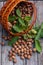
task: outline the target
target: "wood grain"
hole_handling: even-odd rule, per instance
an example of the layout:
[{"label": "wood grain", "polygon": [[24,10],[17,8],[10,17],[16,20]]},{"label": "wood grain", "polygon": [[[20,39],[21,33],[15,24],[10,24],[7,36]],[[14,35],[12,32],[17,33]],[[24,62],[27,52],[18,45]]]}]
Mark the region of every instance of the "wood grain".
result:
[{"label": "wood grain", "polygon": [[[5,46],[2,46],[2,65],[13,65],[13,62],[8,60],[8,53],[11,48],[12,47],[8,46],[7,47],[8,41],[2,40],[5,44]],[[6,34],[7,32],[3,30],[2,35],[8,35]]]},{"label": "wood grain", "polygon": [[[8,60],[8,53],[11,48],[12,47],[8,46],[7,47],[8,41],[6,41],[3,39],[2,38],[2,42],[4,42],[5,46],[2,46],[2,50],[1,48],[2,52],[2,65],[13,65],[13,62]],[[2,31],[2,35],[7,36],[8,34],[3,28]],[[6,2],[2,3],[5,4],[5,3]]]},{"label": "wood grain", "polygon": [[[7,33],[4,29],[3,31],[1,24],[0,27],[0,43],[3,41],[5,44],[5,46],[1,46],[0,44],[0,65],[43,65],[43,38],[40,42],[42,47],[42,52],[40,54],[36,53],[33,53],[31,58],[32,59],[28,60],[27,59],[21,60],[19,56],[16,56],[17,60],[17,63],[16,64],[11,61],[8,60],[8,53],[11,48],[10,46],[7,46],[8,41],[6,41],[2,39],[2,35],[7,35]],[[37,21],[40,26],[41,22],[43,22],[43,1],[36,1],[34,2],[37,8],[37,20],[36,23]],[[3,2],[0,2],[0,9],[3,5]]]},{"label": "wood grain", "polygon": [[33,53],[31,58],[29,59],[31,60],[27,60],[27,65],[29,64],[32,65],[37,65],[37,53]]},{"label": "wood grain", "polygon": [[43,65],[43,39],[40,40],[40,41],[42,48],[42,52],[36,56],[39,58],[37,59],[38,61],[38,65]]},{"label": "wood grain", "polygon": [[[1,29],[0,27],[0,45],[2,41],[2,28],[0,24]],[[1,65],[1,44],[0,46],[0,65]]]},{"label": "wood grain", "polygon": [[19,56],[16,56],[17,61],[18,62],[13,65],[25,65],[25,59],[23,60],[21,60]]},{"label": "wood grain", "polygon": [[[2,40],[2,26],[0,24],[0,44],[1,44]],[[2,61],[1,54],[1,47],[2,49],[1,45],[0,46],[0,65],[1,65],[1,59]],[[0,10],[3,5],[3,2],[0,2]]]}]

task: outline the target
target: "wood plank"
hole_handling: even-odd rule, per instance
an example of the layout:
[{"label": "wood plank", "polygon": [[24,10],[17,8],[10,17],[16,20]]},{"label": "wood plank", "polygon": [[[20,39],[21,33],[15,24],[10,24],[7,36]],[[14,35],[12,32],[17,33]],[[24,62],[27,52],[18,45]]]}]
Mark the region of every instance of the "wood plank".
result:
[{"label": "wood plank", "polygon": [[3,46],[2,51],[2,65],[13,65],[13,62],[8,60],[8,51],[9,51],[11,47],[7,46]]},{"label": "wood plank", "polygon": [[28,60],[27,61],[27,65],[37,65],[37,53],[33,53],[31,58]]},{"label": "wood plank", "polygon": [[[2,65],[7,65],[5,64],[9,65],[13,65],[13,62],[8,60],[8,58],[6,57],[8,57],[7,54],[8,56],[8,51],[12,48],[8,46],[6,46],[8,42],[8,41],[3,40],[3,41],[5,44],[6,45],[2,47]],[[14,62],[14,65],[19,65],[22,64],[20,65],[25,65],[25,59],[24,61],[22,60],[21,60],[19,56],[16,56],[17,60],[17,63],[15,64]],[[3,34],[6,35],[8,35],[5,33],[8,33],[4,30],[3,29]]]},{"label": "wood plank", "polygon": [[[40,25],[42,21],[43,23],[43,1],[39,1],[36,3],[37,9],[37,20],[39,24],[40,22]],[[39,55],[38,53],[37,55],[38,60],[37,58],[38,62],[37,60],[38,64],[37,62],[38,65],[43,65],[43,39],[39,41],[41,42],[40,43],[42,47],[42,51]]]},{"label": "wood plank", "polygon": [[[42,53],[40,54],[35,53],[37,54],[33,54],[33,59],[30,59],[27,63],[27,65],[29,64],[32,65],[43,65],[43,51],[42,49]],[[43,2],[42,1],[38,1],[36,4],[37,8],[37,21],[39,24],[40,26],[41,22],[43,22],[43,11],[42,6],[43,8]],[[43,49],[43,44],[42,45],[43,41],[41,39],[41,44]],[[37,58],[38,58],[38,59],[37,60]]]},{"label": "wood plank", "polygon": [[[8,42],[9,41],[2,40],[5,44],[5,46],[2,46],[2,65],[13,65],[13,62],[8,60],[8,53],[11,48],[12,47],[6,46]],[[3,35],[8,35],[6,34],[7,32],[3,30]]]},{"label": "wood plank", "polygon": [[[29,59],[31,60],[27,60],[27,65],[29,64],[30,65],[37,65],[37,53],[33,53],[31,58]],[[32,2],[36,4],[38,2],[34,1]]]},{"label": "wood plank", "polygon": [[37,7],[37,23],[38,21],[40,25],[42,21],[43,23],[43,1],[37,1],[36,5]]},{"label": "wood plank", "polygon": [[41,42],[42,50],[42,52],[36,56],[38,56],[38,65],[43,65],[43,39],[39,42]]},{"label": "wood plank", "polygon": [[[2,41],[2,27],[0,23],[0,44]],[[0,46],[0,65],[1,65],[1,44]],[[0,10],[3,5],[3,2],[0,2]]]},{"label": "wood plank", "polygon": [[17,63],[14,63],[14,65],[25,65],[25,59],[23,60],[21,60],[19,56],[16,55]]},{"label": "wood plank", "polygon": [[3,2],[0,2],[0,10],[3,5]]},{"label": "wood plank", "polygon": [[[2,26],[0,24],[0,44],[2,41],[2,36],[1,38],[2,34]],[[1,65],[1,44],[0,46],[0,65]]]},{"label": "wood plank", "polygon": [[[27,65],[25,64],[30,65],[43,65],[43,51],[42,49],[42,53],[37,55],[37,53],[34,54],[34,52],[32,58],[30,60],[26,60],[22,61],[17,55],[17,63],[15,64],[14,65],[21,65],[19,64],[23,65]],[[14,64],[11,62],[9,62],[8,57],[7,59],[8,55],[8,51],[9,51],[11,47],[8,46],[3,46],[2,48],[2,65],[7,65],[5,64],[10,65],[12,65]],[[43,9],[42,5],[43,5],[42,3],[41,5],[39,1],[36,5],[37,5],[37,10],[38,8],[37,13],[38,21],[43,21],[43,11],[42,7]],[[5,43],[5,45],[7,45],[8,40],[7,42],[3,40]],[[41,41],[42,47],[43,49],[43,41]],[[5,34],[5,33],[6,32],[2,33]],[[38,5],[38,3],[39,3],[39,4]],[[40,8],[41,8],[41,9],[40,10]],[[40,11],[41,11],[41,12],[40,13]],[[0,48],[1,48],[1,47],[0,46]],[[0,55],[1,56],[1,53]],[[37,57],[37,56],[38,56],[39,57]],[[37,59],[38,58],[38,61]],[[1,61],[0,60],[0,62],[1,62]],[[38,63],[37,64],[37,62],[38,62]],[[1,65],[1,64],[0,63],[0,65]],[[0,58],[1,58],[1,57],[0,57]]]},{"label": "wood plank", "polygon": [[[8,41],[3,40],[3,41],[5,44],[5,46],[2,46],[2,65],[13,65],[13,62],[8,60],[8,53],[11,48],[12,47],[6,46],[8,42]],[[6,34],[7,32],[3,30],[3,35],[8,35]]]},{"label": "wood plank", "polygon": [[[13,64],[12,60],[11,63],[8,59],[8,53],[11,48],[12,47],[6,46],[8,42],[9,41],[5,41],[3,38],[2,40],[5,44],[5,46],[2,46],[2,65],[13,65]],[[4,29],[2,31],[2,35],[7,35],[7,33]],[[4,3],[3,2],[3,4],[4,4]]]}]

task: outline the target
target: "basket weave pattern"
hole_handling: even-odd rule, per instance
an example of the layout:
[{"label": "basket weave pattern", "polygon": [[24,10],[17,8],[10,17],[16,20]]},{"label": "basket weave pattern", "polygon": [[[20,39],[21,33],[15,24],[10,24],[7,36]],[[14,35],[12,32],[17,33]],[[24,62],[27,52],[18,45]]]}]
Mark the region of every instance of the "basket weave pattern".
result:
[{"label": "basket weave pattern", "polygon": [[[27,34],[29,30],[30,31],[31,30],[36,21],[36,15],[37,11],[36,13],[36,8],[34,4],[31,2],[23,0],[8,0],[4,5],[1,10],[0,13],[1,20],[0,18],[1,22],[1,23],[3,26],[9,33],[10,34],[14,36],[19,36],[23,34]],[[16,6],[16,5],[20,3],[20,2],[24,2],[30,4],[32,4],[33,10],[33,17],[34,15],[32,23],[30,25],[27,30],[24,31],[19,33],[12,33],[12,32],[8,30],[8,18],[11,12]]]}]

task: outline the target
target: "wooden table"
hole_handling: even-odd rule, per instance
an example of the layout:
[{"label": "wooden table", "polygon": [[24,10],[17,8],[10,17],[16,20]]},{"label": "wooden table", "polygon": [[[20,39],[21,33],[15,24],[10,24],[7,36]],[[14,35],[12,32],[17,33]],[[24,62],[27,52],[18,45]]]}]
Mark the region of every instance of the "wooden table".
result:
[{"label": "wooden table", "polygon": [[[42,38],[40,42],[42,47],[42,52],[40,54],[36,53],[33,53],[33,54],[30,60],[24,59],[25,60],[21,60],[19,56],[17,56],[17,63],[15,64],[11,61],[8,60],[8,51],[12,48],[6,44],[9,42],[2,39],[2,37],[3,33],[4,35],[8,35],[6,31],[3,29],[1,25],[0,26],[0,43],[3,42],[5,43],[5,46],[1,46],[0,44],[0,65],[43,65],[43,40]],[[37,22],[40,22],[37,24],[41,24],[39,23],[43,22],[43,1],[34,1],[35,4],[37,8]],[[0,2],[0,9],[2,7],[4,3],[2,2]]]}]

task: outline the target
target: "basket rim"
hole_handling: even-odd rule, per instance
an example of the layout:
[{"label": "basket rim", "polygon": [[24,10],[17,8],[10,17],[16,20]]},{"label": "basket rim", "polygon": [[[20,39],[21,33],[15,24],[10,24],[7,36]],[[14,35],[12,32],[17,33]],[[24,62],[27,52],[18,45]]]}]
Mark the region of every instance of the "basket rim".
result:
[{"label": "basket rim", "polygon": [[[36,21],[37,16],[37,12],[35,4],[29,1],[21,1],[23,0],[19,1],[16,5],[20,3],[21,2],[29,3],[32,4],[33,10],[33,20],[29,27],[28,28],[28,29],[22,32],[18,33],[14,33],[8,30],[8,24],[7,26],[8,19],[8,15],[7,17],[7,21],[5,20],[6,21],[6,25],[5,28],[7,28],[8,33],[9,33],[13,36],[20,36],[24,34],[26,34],[31,30],[34,25]],[[4,17],[3,16],[3,18],[4,18]]]}]

